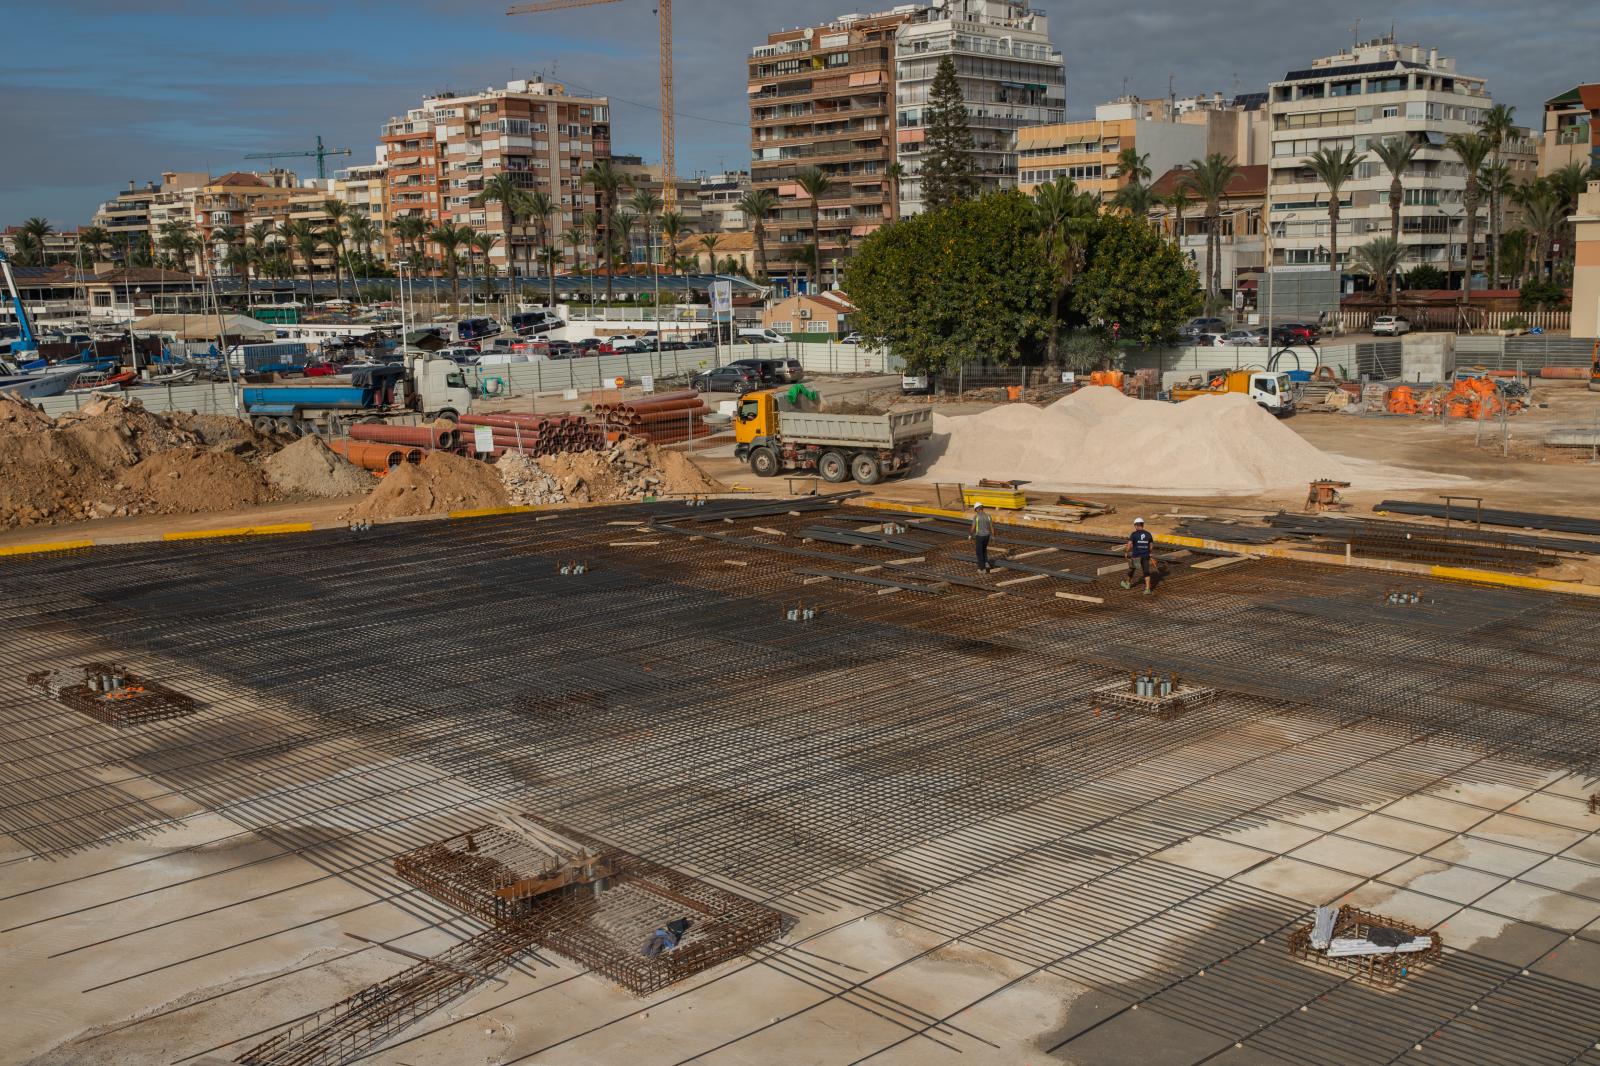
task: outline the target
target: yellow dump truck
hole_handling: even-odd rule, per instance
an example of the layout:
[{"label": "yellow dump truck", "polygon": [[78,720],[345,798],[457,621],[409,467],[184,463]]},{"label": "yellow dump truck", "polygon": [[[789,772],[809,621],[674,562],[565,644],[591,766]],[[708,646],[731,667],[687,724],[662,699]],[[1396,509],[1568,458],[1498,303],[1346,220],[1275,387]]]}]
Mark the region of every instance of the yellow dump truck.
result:
[{"label": "yellow dump truck", "polygon": [[787,470],[815,471],[825,481],[836,483],[852,479],[869,485],[911,468],[921,442],[931,436],[931,411],[925,408],[876,414],[833,414],[801,411],[786,407],[780,392],[751,392],[738,400],[735,414],[736,458],[748,463],[756,475],[769,478]]},{"label": "yellow dump truck", "polygon": [[1204,384],[1188,386],[1176,386],[1169,390],[1169,397],[1176,402],[1202,396],[1235,393],[1245,394],[1265,409],[1279,417],[1293,414],[1295,407],[1294,388],[1287,374],[1280,372],[1251,369],[1247,370],[1216,370],[1203,374]]}]

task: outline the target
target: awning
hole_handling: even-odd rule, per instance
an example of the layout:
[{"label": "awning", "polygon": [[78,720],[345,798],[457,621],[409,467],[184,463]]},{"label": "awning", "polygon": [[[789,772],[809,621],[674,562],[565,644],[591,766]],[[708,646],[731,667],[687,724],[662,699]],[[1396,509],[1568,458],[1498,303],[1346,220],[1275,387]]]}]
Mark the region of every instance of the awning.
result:
[{"label": "awning", "polygon": [[1425,135],[1429,144],[1436,146],[1442,146],[1446,144],[1446,134],[1436,131],[1426,131]]}]

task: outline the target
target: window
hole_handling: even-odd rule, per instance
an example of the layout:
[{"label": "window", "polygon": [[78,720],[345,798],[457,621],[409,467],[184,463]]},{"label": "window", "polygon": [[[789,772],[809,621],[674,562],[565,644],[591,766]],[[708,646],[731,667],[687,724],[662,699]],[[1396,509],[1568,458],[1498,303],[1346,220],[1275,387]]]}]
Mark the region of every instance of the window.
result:
[{"label": "window", "polygon": [[772,322],[769,328],[775,332],[786,334],[793,332],[793,328],[792,321]]},{"label": "window", "polygon": [[1399,116],[1399,108],[1396,106],[1386,106],[1381,109],[1379,114],[1381,118],[1395,118]]},{"label": "window", "polygon": [[739,402],[737,413],[738,419],[742,421],[751,421],[757,417],[759,410],[759,401],[752,399],[744,399]]}]

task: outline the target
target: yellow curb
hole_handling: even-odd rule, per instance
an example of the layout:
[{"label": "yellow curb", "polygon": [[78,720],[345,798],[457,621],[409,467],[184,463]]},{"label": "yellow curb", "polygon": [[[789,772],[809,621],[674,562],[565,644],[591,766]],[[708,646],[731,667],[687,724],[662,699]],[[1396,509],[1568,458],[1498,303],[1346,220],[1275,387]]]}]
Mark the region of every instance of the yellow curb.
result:
[{"label": "yellow curb", "polygon": [[160,536],[163,541],[181,541],[205,539],[288,534],[310,532],[314,529],[313,523],[289,523],[283,524],[165,533]]},{"label": "yellow curb", "polygon": [[77,540],[73,541],[52,542],[4,547],[0,547],[0,556],[10,556],[58,552],[93,547],[95,542],[88,540]]}]

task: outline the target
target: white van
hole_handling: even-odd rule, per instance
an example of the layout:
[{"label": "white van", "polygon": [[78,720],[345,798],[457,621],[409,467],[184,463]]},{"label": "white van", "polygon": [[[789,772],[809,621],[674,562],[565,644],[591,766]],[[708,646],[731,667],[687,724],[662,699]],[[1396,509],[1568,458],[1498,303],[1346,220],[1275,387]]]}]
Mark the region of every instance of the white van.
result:
[{"label": "white van", "polygon": [[786,343],[786,339],[780,334],[769,328],[744,328],[739,330],[738,343],[759,344],[779,344]]}]

